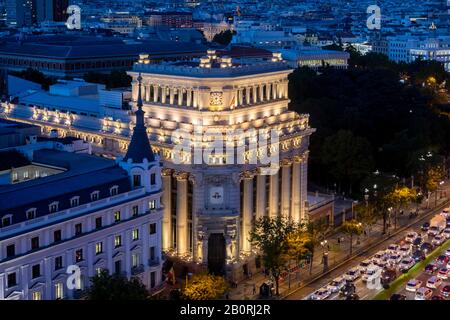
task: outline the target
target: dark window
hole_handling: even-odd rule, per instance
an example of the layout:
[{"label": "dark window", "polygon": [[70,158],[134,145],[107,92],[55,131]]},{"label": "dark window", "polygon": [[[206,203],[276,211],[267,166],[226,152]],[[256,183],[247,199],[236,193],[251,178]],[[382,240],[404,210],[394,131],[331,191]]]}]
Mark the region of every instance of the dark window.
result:
[{"label": "dark window", "polygon": [[59,257],[55,257],[55,270],[58,270],[62,268],[63,267],[62,256],[57,256]]},{"label": "dark window", "polygon": [[156,272],[151,272],[151,282],[150,284],[151,288],[154,288],[156,284],[155,282],[156,276]]},{"label": "dark window", "polygon": [[134,187],[141,186],[141,176],[139,175],[133,175],[133,185]]},{"label": "dark window", "polygon": [[4,217],[2,220],[2,227],[5,227],[11,225],[11,217]]},{"label": "dark window", "polygon": [[91,200],[93,201],[97,201],[99,198],[99,192],[95,192],[91,194]]},{"label": "dark window", "polygon": [[156,223],[151,223],[149,227],[150,227],[150,234],[155,234],[156,232]]},{"label": "dark window", "polygon": [[118,194],[118,187],[115,187],[111,188],[111,196],[114,196]]},{"label": "dark window", "polygon": [[155,247],[153,246],[151,247],[150,248],[150,260],[153,261],[155,260]]},{"label": "dark window", "polygon": [[54,242],[58,242],[61,241],[62,236],[61,235],[61,230],[55,230],[53,236],[53,237]]},{"label": "dark window", "polygon": [[83,224],[79,223],[75,225],[75,236],[81,235],[82,233],[82,225]]},{"label": "dark window", "polygon": [[96,229],[98,229],[102,227],[102,217],[98,217],[95,219],[95,223]]},{"label": "dark window", "polygon": [[80,249],[76,251],[75,254],[75,258],[76,262],[79,262],[83,260],[83,251],[84,250]]},{"label": "dark window", "polygon": [[13,244],[6,246],[6,253],[7,257],[11,257],[15,256],[15,245]]},{"label": "dark window", "polygon": [[150,177],[150,181],[151,185],[155,185],[156,183],[156,174],[154,173],[152,173]]},{"label": "dark window", "polygon": [[32,268],[32,277],[33,279],[39,277],[41,275],[40,270],[40,264],[36,264],[38,265],[33,265]]},{"label": "dark window", "polygon": [[138,215],[138,206],[133,206],[132,209],[132,216],[134,217]]},{"label": "dark window", "polygon": [[39,237],[35,237],[31,239],[31,248],[32,250],[35,249],[39,248]]},{"label": "dark window", "polygon": [[119,261],[115,261],[115,272],[116,274],[120,274],[121,272],[121,260],[117,260]]},{"label": "dark window", "polygon": [[7,278],[8,286],[9,288],[14,286],[17,285],[16,273],[12,273],[8,274]]}]

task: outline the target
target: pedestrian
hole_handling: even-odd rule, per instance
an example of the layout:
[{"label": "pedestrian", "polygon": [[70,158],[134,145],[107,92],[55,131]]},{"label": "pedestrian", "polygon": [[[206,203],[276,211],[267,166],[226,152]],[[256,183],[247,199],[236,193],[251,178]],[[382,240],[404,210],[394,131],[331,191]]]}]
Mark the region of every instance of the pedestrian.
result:
[{"label": "pedestrian", "polygon": [[339,236],[337,240],[337,241],[340,246],[341,241]]},{"label": "pedestrian", "polygon": [[225,297],[227,301],[228,299],[229,301],[229,293],[226,293]]}]

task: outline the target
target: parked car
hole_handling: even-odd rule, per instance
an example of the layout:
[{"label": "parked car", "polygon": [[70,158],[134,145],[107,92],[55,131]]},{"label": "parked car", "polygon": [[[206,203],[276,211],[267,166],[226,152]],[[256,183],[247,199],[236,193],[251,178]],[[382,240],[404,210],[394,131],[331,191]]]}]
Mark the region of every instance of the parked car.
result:
[{"label": "parked car", "polygon": [[429,274],[433,274],[435,272],[439,269],[437,265],[433,263],[431,263],[427,265],[424,270],[425,272],[425,273]]},{"label": "parked car", "polygon": [[327,287],[330,292],[334,293],[339,292],[341,288],[345,285],[346,281],[343,277],[339,277],[337,278],[336,278],[332,281],[329,283],[328,287]]},{"label": "parked car", "polygon": [[433,247],[433,245],[432,244],[428,242],[424,242],[420,247],[421,250],[426,254],[430,253],[432,251]]},{"label": "parked car", "polygon": [[415,294],[415,300],[430,300],[433,294],[433,292],[431,289],[424,287],[422,287],[418,289]]},{"label": "parked car", "polygon": [[345,279],[349,281],[354,281],[360,277],[361,275],[361,274],[360,270],[356,267],[354,267],[347,271],[345,275],[344,276]]},{"label": "parked car", "polygon": [[390,253],[397,252],[399,248],[399,245],[397,244],[390,244],[387,249],[387,251],[392,252]]},{"label": "parked car", "polygon": [[432,243],[435,246],[440,246],[445,240],[445,238],[441,235],[437,235],[433,238]]},{"label": "parked car", "polygon": [[450,269],[444,268],[442,268],[442,270],[441,268],[437,274],[437,278],[438,277],[444,280],[447,280],[450,275]]},{"label": "parked car", "polygon": [[436,263],[439,265],[445,265],[449,262],[450,258],[449,256],[445,255],[441,255],[436,258]]},{"label": "parked car", "polygon": [[417,279],[410,279],[406,285],[406,291],[414,292],[418,290],[422,286],[423,282]]},{"label": "parked car", "polygon": [[418,236],[417,232],[411,231],[409,232],[408,232],[405,238],[405,241],[408,243],[413,243],[414,241]]},{"label": "parked car", "polygon": [[430,224],[429,222],[426,222],[422,224],[421,229],[423,231],[427,232],[429,230]]},{"label": "parked car", "polygon": [[450,285],[445,285],[440,291],[441,295],[445,297],[449,297],[450,295]]},{"label": "parked car", "polygon": [[400,294],[392,294],[390,298],[390,300],[406,300],[406,295]]},{"label": "parked car", "polygon": [[426,284],[426,287],[433,289],[435,289],[442,285],[442,279],[441,279],[436,276],[433,276],[429,278]]},{"label": "parked car", "polygon": [[417,250],[413,253],[412,257],[416,262],[424,260],[426,257],[422,250]]},{"label": "parked car", "polygon": [[358,268],[362,274],[365,273],[367,268],[372,264],[371,260],[367,259],[363,261],[359,264]]},{"label": "parked car", "polygon": [[409,256],[411,254],[412,248],[411,250],[411,245],[409,244],[405,244],[407,245],[403,245],[399,248],[398,253],[403,257]]},{"label": "parked car", "polygon": [[399,270],[403,272],[405,272],[407,271],[414,266],[416,262],[414,262],[416,261],[412,258],[407,257],[409,258],[405,258],[400,262],[399,266]]},{"label": "parked car", "polygon": [[331,295],[330,291],[325,288],[320,288],[312,294],[310,296],[310,300],[324,300],[330,296]]}]

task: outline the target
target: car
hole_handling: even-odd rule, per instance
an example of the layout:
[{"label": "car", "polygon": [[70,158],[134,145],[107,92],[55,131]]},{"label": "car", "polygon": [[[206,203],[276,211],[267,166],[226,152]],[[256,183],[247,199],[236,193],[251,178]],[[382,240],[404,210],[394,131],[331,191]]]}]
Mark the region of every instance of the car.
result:
[{"label": "car", "polygon": [[441,255],[436,258],[436,263],[439,265],[445,265],[449,262],[450,258],[450,257],[445,255]]},{"label": "car", "polygon": [[442,236],[446,239],[450,239],[450,228],[448,227],[443,231]]},{"label": "car", "polygon": [[413,253],[412,257],[416,262],[424,260],[426,257],[422,250],[417,250]]},{"label": "car", "polygon": [[441,215],[447,218],[449,216],[450,212],[450,207],[447,207],[446,209],[445,207],[441,213]]},{"label": "car", "polygon": [[346,300],[359,300],[360,298],[358,294],[354,293],[353,294],[347,295]]},{"label": "car", "polygon": [[362,261],[359,265],[358,267],[361,273],[365,273],[367,268],[372,264],[371,260],[365,259],[367,260]]},{"label": "car", "polygon": [[390,300],[406,300],[406,295],[400,294],[392,294],[390,298]]},{"label": "car", "polygon": [[399,245],[397,244],[390,244],[387,249],[387,251],[392,252],[390,253],[394,252],[397,252],[399,248]]},{"label": "car", "polygon": [[344,276],[345,279],[349,281],[354,281],[360,277],[361,275],[361,274],[360,270],[356,267],[354,267],[347,271],[345,275]]},{"label": "car", "polygon": [[437,265],[433,263],[431,263],[427,265],[424,270],[425,272],[425,273],[429,274],[433,274],[435,272],[439,269]]},{"label": "car", "polygon": [[312,294],[310,296],[310,300],[324,300],[328,298],[331,294],[330,291],[325,288],[320,288]]},{"label": "car", "polygon": [[421,229],[423,231],[427,232],[429,230],[430,224],[429,222],[426,222],[422,224]]},{"label": "car", "polygon": [[432,251],[433,247],[433,245],[432,244],[428,242],[424,242],[420,247],[421,250],[426,254],[427,254]]},{"label": "car", "polygon": [[351,281],[347,281],[343,287],[341,288],[340,293],[341,295],[348,296],[356,293],[356,287]]},{"label": "car", "polygon": [[392,254],[391,254],[388,259],[388,263],[392,265],[396,265],[399,264],[402,258],[402,256],[400,254],[396,253]]},{"label": "car", "polygon": [[395,269],[391,268],[386,268],[382,270],[381,278],[381,282],[383,286],[389,285],[391,282],[395,280],[397,276],[397,272]]},{"label": "car", "polygon": [[446,300],[442,297],[437,295],[433,295],[435,296],[432,296],[431,300]]},{"label": "car", "polygon": [[447,280],[450,275],[450,269],[444,268],[442,268],[442,270],[441,268],[437,274],[437,278],[438,277],[444,280]]},{"label": "car", "polygon": [[435,276],[433,276],[429,278],[426,284],[426,287],[433,289],[437,289],[438,287],[442,285],[442,279],[439,278]]},{"label": "car", "polygon": [[450,226],[450,217],[447,217],[446,220],[446,226]]},{"label": "car", "polygon": [[445,238],[444,237],[440,235],[437,235],[433,238],[432,243],[435,246],[440,246],[445,240]]},{"label": "car", "polygon": [[341,288],[345,285],[346,281],[344,278],[340,277],[333,279],[328,285],[327,288],[331,293],[335,293],[340,291]]},{"label": "car", "polygon": [[411,232],[408,232],[405,238],[405,241],[408,243],[413,243],[416,238],[418,237],[418,233],[413,231],[409,231]]},{"label": "car", "polygon": [[399,270],[403,272],[405,272],[407,271],[414,266],[416,262],[415,261],[413,258],[403,258],[399,265]]},{"label": "car", "polygon": [[410,279],[406,285],[406,291],[415,292],[422,286],[423,282],[417,279]]},{"label": "car", "polygon": [[435,226],[431,226],[428,231],[427,235],[429,236],[427,237],[434,237],[439,234],[441,230],[440,231],[439,227]]},{"label": "car", "polygon": [[387,260],[377,260],[373,261],[373,264],[381,268],[383,268],[387,267],[388,263]]},{"label": "car", "polygon": [[430,300],[433,294],[433,292],[431,289],[424,287],[418,288],[415,294],[415,300]]},{"label": "car", "polygon": [[449,297],[450,295],[450,285],[445,285],[440,291],[441,295],[445,297]]},{"label": "car", "polygon": [[409,256],[411,253],[411,245],[409,244],[405,244],[407,245],[403,245],[399,248],[398,253],[403,257]]},{"label": "car", "polygon": [[366,270],[366,271],[362,276],[362,281],[365,282],[370,282],[374,280],[377,277],[381,276],[381,268],[378,266],[374,265],[370,265]]},{"label": "car", "polygon": [[445,254],[446,256],[450,256],[450,248],[446,250]]},{"label": "car", "polygon": [[423,238],[419,236],[420,237],[418,237],[414,240],[412,244],[417,247],[421,246],[423,242]]}]

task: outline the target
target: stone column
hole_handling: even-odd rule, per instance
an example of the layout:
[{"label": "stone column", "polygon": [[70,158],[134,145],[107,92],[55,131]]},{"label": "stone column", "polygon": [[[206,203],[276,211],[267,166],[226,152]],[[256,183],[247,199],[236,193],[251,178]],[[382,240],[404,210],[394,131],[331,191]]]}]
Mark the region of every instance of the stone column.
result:
[{"label": "stone column", "polygon": [[125,253],[124,270],[127,277],[128,278],[130,278],[131,274],[131,230],[125,230],[124,235],[124,249]]},{"label": "stone column", "polygon": [[172,87],[169,87],[169,104],[172,105],[174,104],[174,90],[176,90]]},{"label": "stone column", "polygon": [[265,87],[266,89],[266,100],[270,100],[270,94],[271,90],[270,83],[266,83]]},{"label": "stone column", "polygon": [[188,246],[187,213],[187,205],[188,177],[188,173],[175,173],[177,180],[177,253],[180,257],[188,253]]},{"label": "stone column", "polygon": [[279,172],[275,173],[277,174],[270,175],[270,190],[269,211],[269,215],[270,217],[274,217],[278,216],[279,212]]},{"label": "stone column", "polygon": [[282,173],[281,200],[282,216],[286,218],[286,219],[290,219],[291,190],[291,182],[292,184],[291,175],[291,161],[287,159],[284,159],[281,164],[282,168]]},{"label": "stone column", "polygon": [[[29,288],[28,284],[30,276],[29,275],[30,272],[28,263],[27,265],[23,265],[20,267],[21,271],[21,277],[20,281],[25,285],[20,286],[23,288],[23,298],[24,300],[28,300],[29,299],[28,294],[28,288]],[[19,279],[17,279],[17,282],[19,282]]]},{"label": "stone column", "polygon": [[158,85],[154,85],[153,88],[153,102],[158,102],[159,87]]},{"label": "stone column", "polygon": [[162,169],[162,185],[163,189],[162,202],[164,207],[162,223],[163,224],[162,237],[162,247],[163,251],[167,251],[167,250],[171,249],[172,245],[171,240],[172,226],[171,225],[172,221],[171,216],[171,193],[172,185],[171,187],[172,180],[171,176],[173,172],[169,169]]},{"label": "stone column", "polygon": [[253,102],[255,105],[258,101],[258,93],[257,86],[255,85],[252,87],[253,91]]},{"label": "stone column", "polygon": [[297,156],[298,157],[294,157],[292,167],[292,181],[291,212],[291,216],[294,222],[300,222],[300,208],[301,194],[300,196],[301,180],[300,170],[301,162],[301,158]]},{"label": "stone column", "polygon": [[194,108],[197,108],[198,106],[198,88],[194,88],[193,91],[193,103],[192,103]]},{"label": "stone column", "polygon": [[243,89],[241,88],[239,89],[238,90],[238,104],[239,106],[243,105]]},{"label": "stone column", "polygon": [[264,97],[263,86],[261,83],[258,87],[259,87],[259,97],[261,102],[263,102],[264,101]]},{"label": "stone column", "polygon": [[95,243],[93,242],[87,244],[87,261],[88,277],[90,278],[94,276],[94,262],[95,256]]},{"label": "stone column", "polygon": [[150,101],[150,93],[151,89],[150,91],[151,86],[150,84],[146,84],[145,87],[145,101]]},{"label": "stone column", "polygon": [[181,88],[178,88],[178,104],[180,107],[183,103],[183,88],[179,87]]},{"label": "stone column", "polygon": [[302,161],[300,167],[301,184],[300,191],[300,200],[301,198],[300,205],[300,217],[302,221],[307,220],[308,216],[306,210],[305,202],[307,201],[307,171],[308,153],[305,153],[302,158]]},{"label": "stone column", "polygon": [[187,103],[186,103],[189,108],[191,105],[192,93],[192,89],[188,88],[190,89],[187,89]]},{"label": "stone column", "polygon": [[[4,300],[5,298],[4,293],[6,285],[6,278],[4,274],[0,274],[0,300]],[[46,298],[45,295],[44,298]]]},{"label": "stone column", "polygon": [[[45,287],[43,293],[43,300],[51,300],[52,298],[52,258],[48,257],[47,257],[45,258],[44,259],[44,269],[45,283]],[[0,289],[0,296],[2,292]]]},{"label": "stone column", "polygon": [[256,219],[262,218],[262,217],[266,215],[266,201],[267,203],[266,196],[266,176],[264,175],[258,174],[256,178],[257,180],[257,189],[256,210]]},{"label": "stone column", "polygon": [[272,83],[272,99],[277,99],[277,85],[274,81],[274,83]]},{"label": "stone column", "polygon": [[137,101],[138,93],[138,83],[137,81],[133,81],[132,84],[132,99],[133,101]]},{"label": "stone column", "polygon": [[247,105],[250,104],[250,87],[246,87],[246,103]]},{"label": "stone column", "polygon": [[243,182],[243,197],[242,220],[242,226],[241,235],[242,247],[242,251],[246,252],[250,252],[251,248],[249,238],[249,234],[251,230],[252,226],[253,208],[253,175],[245,171],[242,176]]},{"label": "stone column", "polygon": [[167,87],[163,86],[162,89],[161,103],[164,103],[162,104],[166,103],[167,91]]}]

